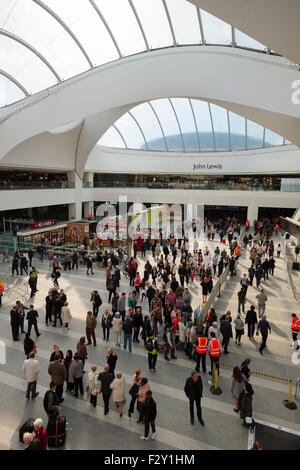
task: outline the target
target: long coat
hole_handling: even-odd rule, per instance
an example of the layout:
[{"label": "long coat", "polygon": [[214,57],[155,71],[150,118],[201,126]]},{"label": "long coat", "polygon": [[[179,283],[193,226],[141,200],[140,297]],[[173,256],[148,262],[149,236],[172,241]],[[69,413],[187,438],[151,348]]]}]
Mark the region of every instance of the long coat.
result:
[{"label": "long coat", "polygon": [[112,390],[112,398],[115,403],[125,401],[125,378],[123,377],[119,378],[115,378],[110,385],[110,387]]},{"label": "long coat", "polygon": [[239,398],[239,402],[240,416],[243,420],[247,417],[252,417],[252,397],[254,392],[246,392],[243,390],[240,395]]}]

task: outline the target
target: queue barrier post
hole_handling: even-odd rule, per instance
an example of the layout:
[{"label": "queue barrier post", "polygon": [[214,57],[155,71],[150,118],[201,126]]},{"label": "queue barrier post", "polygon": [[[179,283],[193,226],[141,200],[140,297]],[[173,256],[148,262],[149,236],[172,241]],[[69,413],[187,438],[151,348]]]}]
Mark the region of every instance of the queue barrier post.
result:
[{"label": "queue barrier post", "polygon": [[297,406],[295,402],[292,402],[292,382],[293,381],[289,380],[289,399],[283,401],[283,405],[288,409],[290,410],[294,410],[297,409]]},{"label": "queue barrier post", "polygon": [[222,394],[222,391],[220,387],[218,387],[218,369],[216,369],[215,376],[215,383],[214,385],[210,387],[210,392],[215,395],[219,395]]}]

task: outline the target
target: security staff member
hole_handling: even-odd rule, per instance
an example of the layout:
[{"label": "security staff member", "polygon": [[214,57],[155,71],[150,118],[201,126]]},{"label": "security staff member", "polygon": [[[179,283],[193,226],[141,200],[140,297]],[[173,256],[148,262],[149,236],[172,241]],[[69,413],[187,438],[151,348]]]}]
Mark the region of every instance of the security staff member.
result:
[{"label": "security staff member", "polygon": [[208,347],[208,338],[203,336],[197,338],[197,343],[198,343],[195,349],[196,351],[196,359],[197,363],[195,371],[200,372],[200,359],[202,363],[202,369],[205,374],[206,370],[206,355]]},{"label": "security staff member", "polygon": [[158,345],[157,340],[154,336],[154,332],[155,331],[151,330],[149,336],[146,341],[146,347],[148,355],[148,360],[149,370],[154,370],[152,371],[156,372],[155,366],[157,361],[158,351]]},{"label": "security staff member", "polygon": [[239,246],[238,245],[235,249],[235,252],[236,260],[238,260],[241,254],[241,251]]},{"label": "security staff member", "polygon": [[298,337],[298,333],[300,330],[300,321],[298,317],[294,312],[291,316],[292,318],[291,330],[293,342],[293,344],[292,346],[296,347],[296,350],[300,349],[299,348],[299,344],[297,343]]},{"label": "security staff member", "polygon": [[219,375],[219,358],[221,354],[221,344],[220,340],[215,338],[215,333],[211,331],[211,339],[209,342],[209,352],[211,363],[211,370],[208,374],[213,375],[213,368],[214,362]]}]

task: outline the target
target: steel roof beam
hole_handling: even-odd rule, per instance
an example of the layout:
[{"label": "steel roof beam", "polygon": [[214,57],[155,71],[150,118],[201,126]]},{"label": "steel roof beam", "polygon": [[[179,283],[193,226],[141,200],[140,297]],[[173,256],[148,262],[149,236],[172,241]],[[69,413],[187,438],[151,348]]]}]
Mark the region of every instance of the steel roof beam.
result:
[{"label": "steel roof beam", "polygon": [[43,55],[37,50],[32,46],[24,40],[15,34],[3,29],[0,29],[0,35],[2,35],[17,42],[29,50],[41,60],[47,67],[56,78],[59,83],[63,82],[62,81],[62,80],[56,71]]}]

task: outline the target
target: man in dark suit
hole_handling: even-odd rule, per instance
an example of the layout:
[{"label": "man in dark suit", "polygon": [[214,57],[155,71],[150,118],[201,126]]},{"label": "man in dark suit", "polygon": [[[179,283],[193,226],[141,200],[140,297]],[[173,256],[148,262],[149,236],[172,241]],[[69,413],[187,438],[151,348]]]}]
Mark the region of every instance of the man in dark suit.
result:
[{"label": "man in dark suit", "polygon": [[185,393],[189,400],[190,404],[190,420],[191,424],[194,424],[194,402],[196,403],[197,413],[198,418],[202,426],[205,424],[202,418],[201,399],[202,398],[203,386],[201,377],[198,375],[196,371],[193,371],[190,377],[186,381],[184,389]]},{"label": "man in dark suit", "polygon": [[111,370],[107,364],[104,366],[104,370],[103,372],[99,374],[98,379],[101,383],[101,391],[103,396],[104,406],[104,415],[108,414],[109,410],[109,402],[112,390],[110,387],[111,382],[114,380],[114,375],[108,371]]},{"label": "man in dark suit", "polygon": [[228,349],[228,345],[230,340],[233,336],[232,331],[232,327],[230,323],[230,316],[228,315],[226,315],[224,320],[221,321],[220,326],[220,331],[223,337],[222,344],[223,349],[224,347],[224,354],[228,354],[229,353]]},{"label": "man in dark suit", "polygon": [[27,314],[26,320],[27,318],[28,322],[28,330],[27,332],[30,337],[30,335],[32,326],[34,327],[35,331],[37,337],[41,336],[40,335],[37,324],[38,313],[37,310],[34,310],[34,306],[30,304],[30,308]]},{"label": "man in dark suit", "polygon": [[78,254],[76,250],[72,253],[71,260],[72,258],[72,268],[73,270],[76,266],[77,271],[78,269]]},{"label": "man in dark suit", "polygon": [[94,274],[93,269],[93,264],[91,256],[89,256],[86,258],[87,274],[88,275],[89,275],[89,271],[91,271],[92,276]]},{"label": "man in dark suit", "polygon": [[19,322],[20,314],[17,306],[14,306],[11,311],[10,313],[11,321],[11,325],[12,331],[13,341],[18,341],[19,339]]}]

